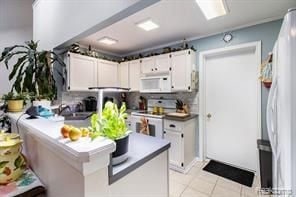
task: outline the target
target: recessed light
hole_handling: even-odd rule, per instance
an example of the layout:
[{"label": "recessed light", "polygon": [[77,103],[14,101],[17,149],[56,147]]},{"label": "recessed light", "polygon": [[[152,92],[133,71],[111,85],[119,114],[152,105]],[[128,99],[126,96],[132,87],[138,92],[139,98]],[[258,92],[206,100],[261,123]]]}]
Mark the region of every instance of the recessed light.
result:
[{"label": "recessed light", "polygon": [[117,43],[118,41],[112,38],[108,37],[104,36],[106,37],[101,38],[98,40],[99,42],[107,45],[111,45]]},{"label": "recessed light", "polygon": [[138,26],[138,27],[144,29],[146,31],[151,31],[151,30],[159,28],[159,25],[158,25],[151,20],[152,19],[148,19],[146,20],[135,24]]},{"label": "recessed light", "polygon": [[226,9],[227,9],[225,0],[196,0],[196,2],[200,8],[207,20],[213,19],[214,18],[225,15],[227,13]]}]

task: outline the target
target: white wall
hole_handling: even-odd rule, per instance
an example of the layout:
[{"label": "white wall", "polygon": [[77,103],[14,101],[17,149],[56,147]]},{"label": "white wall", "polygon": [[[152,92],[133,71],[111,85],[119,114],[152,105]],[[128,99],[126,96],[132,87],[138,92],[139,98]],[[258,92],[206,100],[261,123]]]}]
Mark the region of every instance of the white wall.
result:
[{"label": "white wall", "polygon": [[141,0],[86,0],[82,1],[72,0],[36,0],[33,5],[33,34],[34,40],[40,40],[40,47],[49,50],[58,46],[86,31],[98,24],[101,23],[112,16],[140,1]]},{"label": "white wall", "polygon": [[[0,0],[0,54],[5,47],[11,46],[17,44],[23,44],[24,41],[31,40],[33,36],[32,26],[33,26],[32,4],[32,0]],[[0,63],[0,98],[5,93],[10,92],[12,82],[8,81],[8,76],[11,70],[7,70],[4,63]]]}]

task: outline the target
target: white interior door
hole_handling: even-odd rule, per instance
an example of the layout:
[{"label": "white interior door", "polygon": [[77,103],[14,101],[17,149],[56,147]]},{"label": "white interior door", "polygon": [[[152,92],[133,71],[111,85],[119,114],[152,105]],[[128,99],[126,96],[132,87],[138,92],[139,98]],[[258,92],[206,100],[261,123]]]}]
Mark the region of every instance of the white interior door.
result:
[{"label": "white interior door", "polygon": [[205,70],[205,119],[206,157],[246,169],[256,171],[257,167],[257,147],[256,142],[260,128],[260,103],[260,84],[258,81],[258,70],[261,58],[258,54],[256,47],[247,48],[239,48],[227,51],[221,51],[212,54],[205,58],[205,62],[204,66]]}]

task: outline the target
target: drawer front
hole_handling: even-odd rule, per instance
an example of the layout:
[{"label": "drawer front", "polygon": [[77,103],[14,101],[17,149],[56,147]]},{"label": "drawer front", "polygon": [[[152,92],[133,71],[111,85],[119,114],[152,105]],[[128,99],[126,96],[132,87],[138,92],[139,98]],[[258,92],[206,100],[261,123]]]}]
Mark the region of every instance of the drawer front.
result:
[{"label": "drawer front", "polygon": [[125,121],[127,122],[131,122],[131,115],[128,115],[126,119],[125,117]]},{"label": "drawer front", "polygon": [[177,131],[182,132],[184,128],[184,123],[182,122],[170,120],[164,120],[164,127],[165,129]]}]

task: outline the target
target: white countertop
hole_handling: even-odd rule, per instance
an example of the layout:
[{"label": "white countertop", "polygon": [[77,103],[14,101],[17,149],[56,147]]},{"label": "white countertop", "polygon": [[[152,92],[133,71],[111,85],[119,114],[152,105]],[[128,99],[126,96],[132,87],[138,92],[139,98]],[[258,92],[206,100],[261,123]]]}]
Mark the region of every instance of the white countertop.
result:
[{"label": "white countertop", "polygon": [[78,140],[73,142],[67,138],[63,138],[60,132],[60,130],[64,124],[64,121],[57,122],[45,119],[46,118],[30,119],[25,119],[29,116],[27,115],[20,116],[24,113],[9,113],[8,115],[15,123],[18,119],[18,124],[23,126],[32,134],[38,137],[46,143],[54,146],[62,152],[65,152],[75,158],[72,158],[83,163],[91,161],[93,159],[99,158],[99,155],[112,153],[116,147],[115,143],[111,140],[107,139],[108,138],[99,137],[92,141],[89,137],[83,137]]}]

